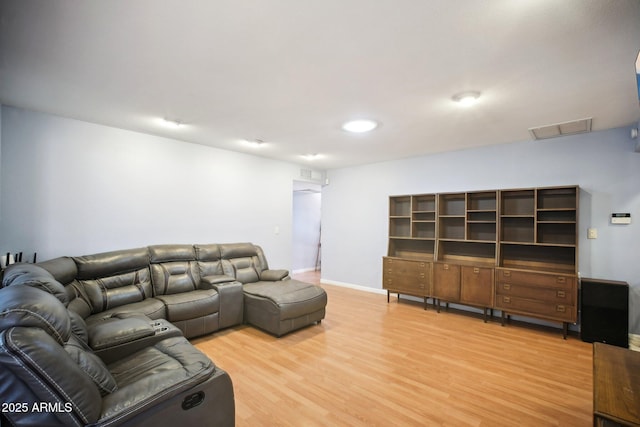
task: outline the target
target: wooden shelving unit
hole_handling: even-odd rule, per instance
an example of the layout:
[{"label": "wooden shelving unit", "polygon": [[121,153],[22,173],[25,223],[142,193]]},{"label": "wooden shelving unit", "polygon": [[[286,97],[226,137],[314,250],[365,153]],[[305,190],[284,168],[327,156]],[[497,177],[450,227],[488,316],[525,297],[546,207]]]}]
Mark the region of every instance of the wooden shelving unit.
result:
[{"label": "wooden shelving unit", "polygon": [[[577,320],[577,229],[579,188],[575,186],[554,187],[393,196],[389,199],[389,245],[383,273],[384,287],[388,291],[426,297],[432,297],[439,310],[441,302],[466,304],[484,309],[486,321],[487,310],[497,308],[502,310],[503,319],[511,313],[562,322],[566,334],[567,324]],[[420,276],[416,278],[413,264],[402,265],[402,261],[420,262]],[[420,282],[418,287],[407,286],[405,282]]]},{"label": "wooden shelving unit", "polygon": [[486,322],[487,310],[493,306],[494,280],[493,268],[496,264],[497,191],[439,194],[439,214],[438,221],[440,233],[437,246],[436,263],[434,267],[433,296],[437,301],[438,310],[441,302],[459,303],[483,308]]},{"label": "wooden shelving unit", "polygon": [[390,197],[389,234],[388,256],[393,257],[415,260],[432,261],[434,257],[436,236],[436,222],[435,195],[416,195],[412,196],[404,196]]},{"label": "wooden shelving unit", "polygon": [[502,311],[502,320],[511,313],[541,318],[562,323],[565,338],[569,323],[577,322],[578,290],[577,282],[578,252],[578,220],[579,190],[578,186],[501,191],[500,235],[499,240],[500,253],[496,279],[496,297],[495,306]]}]

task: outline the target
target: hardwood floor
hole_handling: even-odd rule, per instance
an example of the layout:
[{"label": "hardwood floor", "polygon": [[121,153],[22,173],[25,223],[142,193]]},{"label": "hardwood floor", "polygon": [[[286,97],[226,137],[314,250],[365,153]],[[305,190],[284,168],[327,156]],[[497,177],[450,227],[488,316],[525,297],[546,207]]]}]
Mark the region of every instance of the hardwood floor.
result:
[{"label": "hardwood floor", "polygon": [[[518,324],[501,327],[498,318],[485,324],[479,315],[423,309],[422,304],[394,298],[387,305],[386,296],[330,285],[322,284],[328,295],[327,315],[322,322],[277,339],[250,326],[239,326],[191,341],[232,377],[235,393],[237,426],[385,426],[393,425],[420,426],[592,426],[592,346],[571,335],[564,341],[559,331]],[[318,275],[306,274],[299,279],[318,282]]]}]

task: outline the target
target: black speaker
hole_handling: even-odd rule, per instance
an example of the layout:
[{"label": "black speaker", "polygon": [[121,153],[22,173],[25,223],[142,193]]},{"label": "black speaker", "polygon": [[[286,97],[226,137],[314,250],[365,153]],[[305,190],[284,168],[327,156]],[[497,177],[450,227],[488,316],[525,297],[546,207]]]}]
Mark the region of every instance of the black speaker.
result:
[{"label": "black speaker", "polygon": [[581,339],[586,342],[601,342],[621,347],[628,348],[628,321],[629,287],[626,282],[603,280],[587,278],[582,278],[580,284],[581,308]]}]

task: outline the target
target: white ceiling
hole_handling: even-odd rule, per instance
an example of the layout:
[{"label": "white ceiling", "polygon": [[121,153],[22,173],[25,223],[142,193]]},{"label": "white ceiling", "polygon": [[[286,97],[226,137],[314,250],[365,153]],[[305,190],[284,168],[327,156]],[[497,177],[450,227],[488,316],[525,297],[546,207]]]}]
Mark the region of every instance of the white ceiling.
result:
[{"label": "white ceiling", "polygon": [[[528,128],[593,116],[593,131],[629,125],[640,118],[634,66],[640,45],[640,1],[636,0],[195,0],[114,0],[92,1],[60,0],[0,0],[0,100],[3,104],[298,163],[318,170],[530,139]],[[381,121],[380,128],[366,135],[350,135],[339,129],[343,120],[366,117]],[[453,94],[470,89],[482,92],[479,104],[469,109],[461,108],[451,100]],[[164,117],[185,123],[179,130],[162,127],[157,120]],[[257,149],[241,144],[242,139],[261,139],[267,142]],[[311,153],[321,154],[311,162],[299,156]]]}]

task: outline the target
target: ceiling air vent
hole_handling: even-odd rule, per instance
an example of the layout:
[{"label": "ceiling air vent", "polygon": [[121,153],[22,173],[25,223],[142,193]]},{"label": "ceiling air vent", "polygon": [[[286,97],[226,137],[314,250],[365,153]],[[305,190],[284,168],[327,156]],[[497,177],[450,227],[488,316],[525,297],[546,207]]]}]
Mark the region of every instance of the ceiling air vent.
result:
[{"label": "ceiling air vent", "polygon": [[301,169],[300,172],[300,177],[307,179],[312,179],[312,170],[308,169]]},{"label": "ceiling air vent", "polygon": [[528,129],[533,139],[537,140],[582,133],[586,133],[591,131],[592,118],[585,118],[577,120],[531,128]]},{"label": "ceiling air vent", "polygon": [[323,176],[321,172],[315,170],[307,169],[300,169],[300,177],[304,179],[317,181],[323,179]]}]

